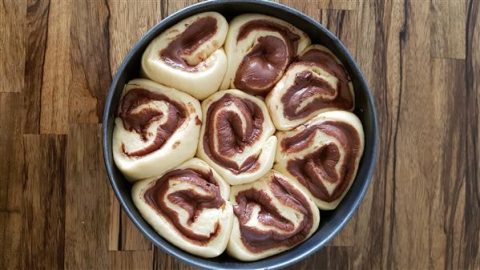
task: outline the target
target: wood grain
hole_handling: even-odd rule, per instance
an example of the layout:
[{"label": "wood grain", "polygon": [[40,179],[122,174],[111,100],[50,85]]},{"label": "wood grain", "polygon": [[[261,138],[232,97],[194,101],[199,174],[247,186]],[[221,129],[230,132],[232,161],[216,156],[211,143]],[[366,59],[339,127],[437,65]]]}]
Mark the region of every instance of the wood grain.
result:
[{"label": "wood grain", "polygon": [[0,259],[0,269],[21,269],[23,256],[19,256],[22,251],[21,245],[22,231],[22,215],[20,211],[9,211],[1,210],[0,213],[0,253],[3,255]]},{"label": "wood grain", "polygon": [[[0,93],[0,154],[2,158],[0,158],[0,169],[2,176],[0,179],[0,211],[15,212],[19,212],[22,205],[21,192],[23,177],[23,150],[22,135],[23,131],[21,123],[22,97],[19,93]],[[12,117],[12,115],[17,115],[17,117]]]},{"label": "wood grain", "polygon": [[0,85],[0,92],[22,92],[24,85],[24,81],[23,77],[25,65],[25,41],[24,37],[25,31],[25,22],[26,0],[13,1],[3,0],[0,9],[0,53],[2,61],[2,65],[0,65],[0,74],[2,74]]},{"label": "wood grain", "polygon": [[352,262],[353,257],[351,256],[353,249],[353,247],[326,246],[322,251],[318,253],[314,256],[295,265],[286,268],[290,270],[301,269],[317,269],[319,266],[323,269],[346,269],[351,268]]},{"label": "wood grain", "polygon": [[[22,192],[23,197],[22,218],[22,235],[21,244],[23,268],[28,269],[40,268],[44,269],[51,268],[62,268],[64,263],[65,225],[65,171],[66,167],[65,150],[67,137],[63,135],[24,135],[24,177]],[[46,185],[46,181],[52,183]]]},{"label": "wood grain", "polygon": [[25,86],[23,90],[24,106],[24,130],[25,134],[36,134],[40,133],[40,122],[41,104],[42,82],[44,70],[46,45],[47,45],[47,33],[50,1],[33,0],[29,0],[28,3],[25,22],[26,22],[25,31],[26,35],[26,52],[24,80]]},{"label": "wood grain", "polygon": [[307,11],[313,9],[334,10],[356,10],[359,0],[307,0],[303,1],[295,0],[281,0],[276,2],[278,2],[300,10],[304,12],[309,12]]},{"label": "wood grain", "polygon": [[[391,245],[387,254],[393,254],[388,263],[389,268],[396,264],[403,269],[409,266],[420,269],[428,267],[428,257],[423,256],[428,250],[429,206],[432,184],[438,177],[439,167],[435,152],[431,158],[426,159],[422,153],[426,153],[434,149],[441,149],[442,141],[441,123],[434,112],[436,106],[434,96],[431,91],[421,91],[431,86],[429,79],[418,80],[418,78],[432,78],[431,67],[429,31],[422,26],[429,24],[429,2],[413,1],[399,7],[399,11],[404,13],[404,18],[399,36],[400,70],[399,100],[397,114],[397,127],[394,134],[393,140],[396,157],[393,164],[394,195],[391,210],[391,223],[396,224],[403,224],[404,228],[395,227],[390,232]],[[415,170],[417,175],[410,174],[408,170]],[[415,205],[408,202],[415,200]],[[416,141],[423,143],[412,144]],[[425,114],[425,110],[432,113]]]},{"label": "wood grain", "polygon": [[71,35],[72,78],[71,91],[69,91],[70,108],[76,113],[70,113],[70,122],[74,121],[77,123],[97,123],[101,121],[105,96],[111,80],[111,76],[109,58],[109,39],[110,34],[109,29],[110,13],[108,4],[104,1],[72,1],[72,8],[75,12],[75,16],[72,16]]},{"label": "wood grain", "polygon": [[461,258],[459,262],[460,267],[471,268],[480,268],[480,223],[478,218],[480,214],[480,145],[480,79],[478,75],[480,71],[480,5],[479,1],[469,1],[467,10],[466,61],[465,79],[466,83],[466,101],[467,106],[465,106],[466,119],[465,123],[467,128],[464,136],[466,136],[466,151],[465,162],[466,160],[465,177],[465,213],[461,239],[465,239],[457,256]]},{"label": "wood grain", "polygon": [[[355,58],[365,75],[375,99],[380,127],[380,151],[374,178],[360,208],[345,228],[326,248],[288,269],[480,269],[480,24],[478,0],[283,0],[277,1],[302,11],[323,24],[341,39]],[[101,152],[100,126],[103,103],[112,78],[125,55],[146,30],[170,14],[197,1],[148,0],[136,1],[112,0],[46,1],[40,0],[3,0],[0,4],[0,104],[0,238],[0,269],[68,268],[73,269],[194,269],[154,247],[138,231],[121,209],[106,180]]]},{"label": "wood grain", "polygon": [[[433,265],[439,268],[449,262],[448,268],[454,268],[454,261],[459,261],[459,251],[462,247],[462,238],[458,229],[462,227],[461,222],[464,218],[465,212],[465,179],[462,175],[466,170],[465,153],[466,141],[464,137],[466,125],[462,122],[466,120],[465,110],[466,100],[466,91],[458,92],[454,91],[457,87],[461,89],[466,89],[464,80],[465,72],[465,65],[462,61],[447,59],[435,59],[433,72],[434,76],[433,87],[437,88],[443,97],[439,105],[444,106],[452,113],[441,115],[441,121],[445,123],[451,123],[448,129],[453,131],[451,133],[442,135],[442,140],[446,145],[450,145],[455,147],[445,147],[439,162],[442,168],[434,187],[432,194],[434,196],[432,203],[431,220],[442,220],[442,222],[435,225],[430,232],[429,239],[435,237],[440,240],[437,244],[432,242],[433,247],[430,253]],[[448,202],[453,202],[453,206],[447,209],[442,208]],[[444,253],[449,254],[449,258],[442,257]],[[439,245],[443,242],[448,245]]]},{"label": "wood grain", "polygon": [[438,57],[458,59],[465,59],[466,28],[467,12],[466,0],[433,0],[430,7],[432,20],[431,35],[432,40],[431,47],[431,52],[433,57]]},{"label": "wood grain", "polygon": [[[68,111],[69,89],[72,73],[70,51],[71,53],[70,38],[70,24],[72,11],[71,1],[51,1],[49,7],[48,16],[47,41],[43,68],[42,87],[41,85],[40,133],[49,134],[68,134]],[[62,72],[57,71],[62,70]]]},{"label": "wood grain", "polygon": [[135,2],[127,1],[109,0],[109,7],[111,19],[109,25],[110,39],[109,37],[110,45],[109,43],[110,51],[109,58],[112,74],[113,76],[124,57],[130,49],[147,30],[161,20],[161,2],[157,1],[146,1],[139,5]]},{"label": "wood grain", "polygon": [[318,20],[326,27],[338,37],[340,38],[351,54],[355,57],[356,55],[356,46],[358,31],[349,31],[349,29],[355,28],[357,23],[357,12],[348,10],[336,10],[324,9],[319,11],[320,16]]},{"label": "wood grain", "polygon": [[109,251],[138,251],[151,250],[152,246],[151,242],[146,239],[136,228],[135,226],[121,208],[119,203],[114,194],[112,190],[110,193],[110,205],[109,236]]},{"label": "wood grain", "polygon": [[22,128],[20,119],[15,119],[12,115],[21,115],[22,107],[22,98],[21,94],[8,92],[9,93],[0,93],[0,157],[0,171],[2,176],[0,178],[0,255],[0,269],[16,269],[20,268],[22,261],[20,256],[21,252],[22,222],[22,208],[23,202],[22,198],[23,170],[24,159],[23,154]]},{"label": "wood grain", "polygon": [[103,165],[101,150],[100,126],[96,124],[75,124],[70,126],[66,154],[67,163],[66,168],[65,209],[65,257],[64,266],[68,269],[106,269],[108,265],[108,226],[109,192]]},{"label": "wood grain", "polygon": [[113,252],[109,252],[109,269],[114,270],[146,270],[152,268],[153,254],[151,251],[115,251]]},{"label": "wood grain", "polygon": [[181,262],[177,259],[164,253],[157,248],[155,248],[154,251],[153,256],[153,260],[152,269],[157,270],[167,269],[186,270],[192,270],[197,269],[187,264]]}]

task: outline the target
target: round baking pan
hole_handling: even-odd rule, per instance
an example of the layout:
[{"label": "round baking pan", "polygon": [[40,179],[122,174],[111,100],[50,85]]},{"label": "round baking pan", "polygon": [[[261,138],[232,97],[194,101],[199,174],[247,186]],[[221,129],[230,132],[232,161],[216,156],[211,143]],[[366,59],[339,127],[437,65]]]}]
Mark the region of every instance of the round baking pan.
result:
[{"label": "round baking pan", "polygon": [[[249,0],[232,0],[228,1],[207,1],[187,7],[169,16],[146,32],[130,51],[121,64],[112,82],[105,104],[102,129],[104,162],[111,185],[124,211],[143,234],[162,250],[176,257],[185,262],[201,268],[214,269],[273,269],[285,267],[301,260],[319,250],[341,230],[352,216],[362,201],[371,179],[376,161],[376,153],[378,145],[378,131],[375,106],[362,73],[349,52],[336,36],[326,29],[318,22],[296,10],[273,2]],[[321,44],[327,47],[338,57],[350,74],[354,86],[356,107],[354,112],[360,119],[363,125],[365,137],[365,147],[356,178],[349,191],[336,209],[332,211],[321,211],[321,222],[317,231],[306,241],[291,249],[275,256],[252,262],[242,262],[224,254],[216,258],[208,259],[195,256],[181,250],[160,237],[148,223],[144,220],[132,201],[131,194],[131,185],[117,168],[114,163],[112,155],[112,136],[114,125],[114,120],[122,91],[126,82],[139,76],[141,56],[149,43],[158,35],[181,20],[198,13],[207,11],[216,11],[222,14],[229,20],[238,15],[245,13],[260,13],[276,17],[285,20],[307,33],[312,40],[312,44]]]}]

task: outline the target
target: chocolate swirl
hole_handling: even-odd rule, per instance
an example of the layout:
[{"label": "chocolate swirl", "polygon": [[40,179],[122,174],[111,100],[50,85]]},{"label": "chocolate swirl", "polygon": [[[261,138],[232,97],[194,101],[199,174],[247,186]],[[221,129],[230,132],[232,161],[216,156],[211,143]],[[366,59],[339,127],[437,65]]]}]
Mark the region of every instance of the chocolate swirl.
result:
[{"label": "chocolate swirl", "polygon": [[[281,142],[282,151],[289,153],[294,152],[298,152],[308,148],[316,149],[301,158],[296,158],[292,159],[287,162],[287,170],[304,186],[309,190],[314,197],[326,202],[332,202],[338,199],[345,193],[356,173],[357,160],[361,153],[361,140],[358,131],[348,123],[336,121],[325,121],[320,123],[309,126],[299,133],[293,136],[284,138]],[[320,132],[335,139],[317,147],[312,145],[317,132]],[[326,189],[326,184],[334,184],[335,188],[330,192]]]},{"label": "chocolate swirl", "polygon": [[200,103],[192,97],[175,89],[169,88],[146,79],[135,79],[128,82],[125,86],[118,110],[112,137],[113,158],[118,169],[126,176],[130,182],[157,176],[179,165],[194,156],[200,133],[201,111]]},{"label": "chocolate swirl", "polygon": [[[290,86],[282,97],[281,100],[284,106],[284,114],[287,119],[297,119],[304,118],[322,109],[331,108],[349,110],[353,108],[353,99],[348,88],[344,89],[340,88],[340,91],[338,91],[330,84],[325,80],[319,77],[315,77],[312,71],[303,71],[295,76],[294,84]],[[313,100],[301,108],[302,102],[307,99],[313,99]],[[341,88],[343,82],[339,82]]]},{"label": "chocolate swirl", "polygon": [[270,170],[273,165],[276,150],[277,140],[274,135],[275,129],[272,123],[265,105],[262,100],[238,90],[232,89],[219,92],[211,96],[202,103],[203,119],[197,156],[205,161],[222,176],[229,184],[234,185],[246,183],[254,181]]},{"label": "chocolate swirl", "polygon": [[[272,204],[272,199],[268,193],[263,190],[252,188],[240,191],[235,198],[237,204],[234,208],[234,212],[239,221],[241,235],[241,239],[245,247],[252,253],[256,253],[279,247],[291,247],[296,245],[306,239],[311,232],[313,224],[313,213],[305,195],[295,188],[285,180],[273,174],[268,187],[271,191],[271,194],[281,203],[281,207],[287,207],[293,209],[301,215],[301,220],[296,226],[292,221],[282,215],[277,205]],[[254,207],[261,207],[256,218],[262,225],[270,227],[275,229],[264,230],[246,224],[253,218]]]},{"label": "chocolate swirl", "polygon": [[[220,229],[218,221],[215,223],[214,230],[210,235],[198,234],[188,227],[183,225],[179,217],[177,210],[168,205],[167,202],[185,210],[188,214],[187,225],[192,225],[205,209],[216,208],[222,208],[226,201],[221,196],[219,186],[213,175],[211,169],[208,173],[200,170],[190,169],[186,169],[179,169],[169,172],[156,181],[155,184],[145,191],[144,196],[145,201],[161,215],[171,223],[181,235],[193,242],[200,245],[204,245],[217,235]],[[192,188],[177,190],[169,193],[170,188],[175,186],[179,182],[185,183],[197,189],[202,189],[201,193]]]},{"label": "chocolate swirl", "polygon": [[295,62],[291,64],[282,78],[266,98],[266,102],[268,106],[274,122],[277,128],[281,130],[289,130],[309,120],[319,113],[334,110],[353,110],[354,106],[353,88],[348,74],[342,65],[336,58],[327,48],[320,45],[310,45],[298,58]]},{"label": "chocolate swirl", "polygon": [[[160,52],[160,56],[169,66],[191,72],[197,71],[199,67],[195,65],[190,65],[183,56],[190,55],[199,47],[206,42],[210,40],[217,31],[217,20],[214,18],[209,16],[207,17],[200,17],[190,25],[172,41]],[[201,62],[204,56],[199,56]]]},{"label": "chocolate swirl", "polygon": [[310,44],[310,39],[305,33],[292,25],[284,21],[273,17],[257,14],[244,14],[234,18],[230,23],[229,34],[225,43],[225,49],[228,59],[228,68],[220,89],[236,88],[252,95],[266,96],[268,93],[281,78],[288,66],[297,55],[301,51]]},{"label": "chocolate swirl", "polygon": [[[335,58],[329,51],[317,49],[313,47],[300,56],[298,60],[295,64],[312,65],[318,66],[338,79],[337,84],[335,88],[324,80],[314,77],[315,68],[311,71],[306,71],[301,73],[296,76],[294,85],[290,87],[282,98],[282,101],[285,105],[285,116],[290,119],[296,119],[304,117],[318,110],[323,109],[328,107],[343,110],[353,110],[354,104],[353,96],[350,86],[351,81],[349,75],[343,66]],[[317,97],[303,108],[297,111],[298,106],[302,100],[312,96]]]},{"label": "chocolate swirl", "polygon": [[274,22],[266,20],[252,20],[242,26],[237,37],[237,42],[241,42],[251,31],[266,31],[279,33],[283,38],[283,40],[275,36],[265,36],[258,38],[257,42],[251,50],[245,55],[236,72],[234,83],[237,88],[245,91],[248,93],[256,95],[265,95],[272,89],[274,85],[280,78],[288,65],[296,53],[300,36],[290,30],[286,27]]},{"label": "chocolate swirl", "polygon": [[228,23],[224,17],[217,12],[203,12],[184,19],[173,25],[150,42],[142,56],[141,67],[141,74],[155,81],[174,88],[189,94],[199,100],[202,100],[218,90],[222,81],[227,68],[227,58],[223,46],[228,30]]},{"label": "chocolate swirl", "polygon": [[203,146],[206,153],[213,161],[228,169],[235,174],[256,170],[257,164],[258,153],[253,153],[239,165],[233,158],[237,155],[243,152],[262,135],[263,129],[264,116],[260,107],[250,100],[227,93],[211,104],[208,108],[205,121],[205,134],[203,137]]},{"label": "chocolate swirl", "polygon": [[274,255],[293,247],[309,238],[318,227],[320,219],[319,210],[305,192],[298,186],[292,183],[292,180],[274,170],[270,170],[256,181],[246,185],[234,186],[231,189],[230,201],[234,206],[234,224],[231,237],[227,249],[229,254],[238,259],[246,261],[252,261]]},{"label": "chocolate swirl", "polygon": [[[142,149],[128,152],[122,143],[122,150],[125,155],[132,157],[139,157],[147,155],[159,149],[172,135],[179,126],[185,121],[187,112],[185,106],[170,99],[165,95],[158,93],[154,93],[148,90],[140,88],[136,88],[128,91],[121,100],[118,114],[122,121],[126,130],[137,132],[145,143],[150,135],[148,129],[152,123],[166,117],[165,121],[157,127],[154,137],[150,144]],[[160,102],[166,105],[166,110],[162,111],[151,103]]]}]

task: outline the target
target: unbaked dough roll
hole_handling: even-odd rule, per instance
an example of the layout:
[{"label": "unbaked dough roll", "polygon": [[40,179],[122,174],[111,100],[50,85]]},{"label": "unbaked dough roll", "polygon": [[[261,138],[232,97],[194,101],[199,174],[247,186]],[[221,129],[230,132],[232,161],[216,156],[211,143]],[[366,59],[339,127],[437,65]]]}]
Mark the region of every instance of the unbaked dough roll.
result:
[{"label": "unbaked dough roll", "polygon": [[283,77],[276,85],[266,98],[266,102],[271,113],[272,119],[278,130],[286,130],[291,129],[307,121],[316,115],[321,112],[333,110],[346,110],[351,111],[354,107],[354,98],[353,87],[349,75],[341,63],[326,47],[319,45],[311,45],[299,56],[298,60],[291,64]]},{"label": "unbaked dough roll", "polygon": [[146,221],[154,228],[157,233],[176,246],[188,252],[199,256],[208,258],[220,255],[226,248],[231,231],[233,218],[232,204],[228,201],[230,189],[229,185],[212,169],[204,162],[195,158],[186,162],[161,176],[151,179],[138,182],[133,186],[132,193],[133,201]]},{"label": "unbaked dough roll", "polygon": [[354,181],[360,159],[362,155],[364,146],[364,135],[362,125],[359,119],[352,113],[344,111],[331,111],[320,114],[306,123],[290,131],[278,132],[279,145],[277,151],[275,169],[281,172],[299,184],[303,191],[310,195],[320,209],[329,210],[336,208]]},{"label": "unbaked dough roll", "polygon": [[310,44],[310,39],[305,33],[288,23],[280,19],[264,15],[256,14],[244,14],[234,18],[230,23],[230,27],[225,44],[225,49],[228,60],[228,69],[220,89],[236,88],[251,94],[265,96],[281,78],[288,65],[297,54]]},{"label": "unbaked dough roll", "polygon": [[273,165],[276,150],[277,140],[274,135],[275,129],[263,100],[255,97],[238,90],[226,90],[215,93],[202,103],[203,121],[197,155],[208,163],[232,185],[247,183],[256,180],[266,173]]},{"label": "unbaked dough roll", "polygon": [[277,254],[291,248],[309,238],[318,228],[320,218],[319,211],[311,199],[286,177],[273,170],[254,183],[237,186],[232,186],[230,200],[233,204],[235,216],[231,235],[227,250],[230,255],[240,260],[251,261],[260,259]]},{"label": "unbaked dough roll", "polygon": [[125,87],[119,106],[118,115],[115,120],[112,145],[114,161],[121,172],[131,181],[148,178],[157,175],[178,165],[194,156],[198,140],[202,118],[200,104],[196,99],[182,92],[145,79],[136,79],[129,82]]},{"label": "unbaked dough roll", "polygon": [[228,23],[222,15],[216,12],[205,12],[190,17],[181,21],[165,31],[151,42],[144,53],[142,59],[142,73],[150,79],[185,92],[201,100],[218,90],[227,68],[227,61],[225,53],[222,47],[224,43],[228,30]]}]

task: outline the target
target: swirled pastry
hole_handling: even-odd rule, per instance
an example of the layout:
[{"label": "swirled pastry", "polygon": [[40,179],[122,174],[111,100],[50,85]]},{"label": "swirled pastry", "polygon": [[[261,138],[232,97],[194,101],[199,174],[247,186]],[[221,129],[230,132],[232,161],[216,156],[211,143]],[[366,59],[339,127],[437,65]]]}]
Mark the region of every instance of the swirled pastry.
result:
[{"label": "swirled pastry", "polygon": [[350,187],[355,177],[364,146],[364,135],[362,125],[359,119],[352,113],[344,111],[331,111],[320,114],[306,123],[290,131],[278,132],[279,145],[277,151],[275,169],[286,175],[299,184],[303,191],[310,195],[320,209],[330,210],[336,208]]},{"label": "swirled pastry", "polygon": [[133,201],[146,221],[155,229],[157,233],[176,246],[190,253],[207,258],[218,256],[225,250],[231,231],[233,216],[232,207],[228,199],[230,187],[219,175],[204,162],[194,158],[159,177],[138,182],[134,186],[132,190]]},{"label": "swirled pastry", "polygon": [[228,69],[222,84],[221,89],[234,88],[242,90],[253,95],[260,95],[265,96],[281,78],[288,65],[297,54],[310,44],[310,38],[303,32],[285,21],[269,16],[257,14],[244,14],[234,18],[230,23],[230,27],[225,44],[225,49],[228,60]]},{"label": "swirled pastry", "polygon": [[272,170],[259,180],[249,184],[235,186],[231,188],[230,200],[234,206],[234,220],[231,237],[227,247],[227,252],[235,258],[246,261],[256,260],[277,254],[291,248],[309,238],[318,227],[320,218],[318,209],[310,198],[288,179],[279,173]]},{"label": "swirled pastry", "polygon": [[203,101],[202,106],[203,117],[204,121],[201,130],[197,156],[209,163],[229,184],[234,185],[251,182],[259,178],[272,168],[276,150],[277,140],[274,135],[275,129],[265,105],[262,100],[238,90],[225,90],[216,93]]},{"label": "swirled pastry", "polygon": [[276,85],[266,98],[266,102],[270,112],[273,121],[277,129],[282,130],[287,130],[295,127],[307,121],[316,115],[321,112],[333,110],[353,110],[354,104],[353,87],[349,75],[341,63],[326,47],[319,45],[310,45],[298,58],[298,60],[291,64],[283,77]]},{"label": "swirled pastry", "polygon": [[114,161],[121,172],[131,181],[155,176],[178,165],[194,156],[198,141],[201,123],[201,114],[200,103],[192,97],[186,94],[145,79],[136,79],[131,81],[126,85],[121,99],[117,117],[115,121],[112,144]]},{"label": "swirled pastry", "polygon": [[205,12],[190,17],[179,22],[161,34],[150,43],[143,55],[142,60],[142,72],[150,79],[185,92],[196,98],[201,100],[218,90],[227,68],[227,62],[225,53],[222,47],[228,31],[228,23],[222,15],[216,12]]}]

